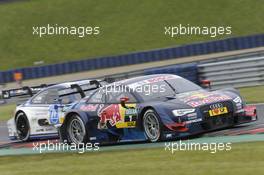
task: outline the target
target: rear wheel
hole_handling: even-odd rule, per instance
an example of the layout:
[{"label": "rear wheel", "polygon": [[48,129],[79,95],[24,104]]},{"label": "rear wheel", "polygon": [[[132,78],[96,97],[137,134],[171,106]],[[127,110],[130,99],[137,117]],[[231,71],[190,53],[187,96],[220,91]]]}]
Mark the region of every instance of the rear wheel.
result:
[{"label": "rear wheel", "polygon": [[22,112],[18,114],[15,121],[16,125],[17,135],[18,135],[18,139],[22,141],[26,141],[29,140],[30,131],[30,127],[29,122],[26,115]]},{"label": "rear wheel", "polygon": [[142,119],[143,124],[144,132],[149,141],[154,142],[156,142],[160,140],[162,131],[161,128],[162,124],[161,123],[158,115],[154,110],[150,109],[146,111],[143,117],[143,121]]},{"label": "rear wheel", "polygon": [[74,143],[78,145],[79,144],[88,142],[87,141],[87,136],[86,129],[84,123],[81,118],[77,115],[75,115],[71,117],[67,123],[67,134],[68,140],[70,143]]}]

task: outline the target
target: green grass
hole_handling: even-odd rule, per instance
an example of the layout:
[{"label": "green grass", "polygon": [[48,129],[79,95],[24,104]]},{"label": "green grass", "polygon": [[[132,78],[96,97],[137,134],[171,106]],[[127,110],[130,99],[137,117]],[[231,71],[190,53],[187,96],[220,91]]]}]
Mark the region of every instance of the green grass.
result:
[{"label": "green grass", "polygon": [[241,94],[245,99],[247,103],[264,103],[264,86],[256,86],[254,87],[250,87],[240,88],[239,90]]},{"label": "green grass", "polygon": [[[61,62],[78,59],[120,54],[136,51],[167,47],[186,43],[209,40],[220,39],[207,36],[184,36],[173,38],[164,35],[164,26],[174,26],[179,24],[197,26],[232,26],[232,36],[248,35],[252,34],[263,33],[264,24],[263,19],[264,3],[258,0],[238,0],[234,1],[226,0],[189,0],[185,1],[179,0],[170,1],[158,0],[116,0],[112,1],[98,0],[55,0],[29,0],[13,3],[4,3],[0,4],[0,63],[0,70],[4,70],[12,68],[32,66],[34,61],[44,60],[46,64]],[[96,37],[91,37],[79,38],[71,36],[52,36],[40,38],[32,35],[32,26],[45,26],[48,24],[57,24],[61,26],[101,26],[101,34]],[[230,37],[230,35],[221,37]]]},{"label": "green grass", "polygon": [[1,175],[36,175],[34,174],[42,175],[53,174],[60,175],[101,174],[114,174],[119,175],[127,174],[136,175],[144,173],[145,175],[149,174],[153,175],[166,174],[194,174],[199,175],[210,174],[221,175],[219,174],[231,175],[236,174],[240,175],[253,174],[263,174],[264,170],[264,151],[263,146],[264,142],[254,142],[248,143],[232,144],[232,151],[224,151],[213,154],[205,151],[179,151],[172,154],[168,151],[165,151],[164,148],[154,149],[132,150],[116,151],[78,154],[71,153],[36,155],[15,157],[17,156],[1,157],[0,160],[1,164],[0,165]]},{"label": "green grass", "polygon": [[6,121],[12,117],[13,115],[13,113],[15,109],[16,105],[14,104],[7,104],[9,105],[4,105],[0,106],[0,121]]}]

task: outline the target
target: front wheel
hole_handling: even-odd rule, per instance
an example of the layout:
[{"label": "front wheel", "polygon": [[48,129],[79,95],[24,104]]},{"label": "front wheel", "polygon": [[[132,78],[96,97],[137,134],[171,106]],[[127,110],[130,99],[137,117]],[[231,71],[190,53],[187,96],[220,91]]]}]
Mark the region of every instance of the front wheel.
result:
[{"label": "front wheel", "polygon": [[67,132],[68,140],[70,143],[79,144],[86,143],[87,141],[87,134],[86,129],[84,123],[81,118],[77,115],[75,115],[71,117],[67,123]]},{"label": "front wheel", "polygon": [[161,123],[158,115],[154,110],[150,109],[146,111],[143,117],[143,121],[142,119],[143,124],[144,132],[148,140],[152,142],[156,142],[160,140],[162,131],[161,128],[162,124]]},{"label": "front wheel", "polygon": [[19,140],[24,141],[28,141],[29,139],[30,131],[30,127],[29,122],[26,115],[22,112],[20,112],[17,116],[15,120],[16,127],[18,138]]}]

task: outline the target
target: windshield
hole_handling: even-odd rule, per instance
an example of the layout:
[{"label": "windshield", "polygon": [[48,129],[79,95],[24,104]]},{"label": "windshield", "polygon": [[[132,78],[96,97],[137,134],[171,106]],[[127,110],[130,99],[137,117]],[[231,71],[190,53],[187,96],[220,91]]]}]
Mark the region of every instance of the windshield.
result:
[{"label": "windshield", "polygon": [[130,85],[129,85],[138,95],[142,97],[144,101],[149,101],[149,100],[162,97],[173,96],[177,93],[183,93],[193,91],[201,90],[202,88],[188,80],[184,79],[180,77],[176,77],[176,78],[159,81],[153,83],[149,83],[136,86]]},{"label": "windshield", "polygon": [[166,80],[171,86],[175,88],[177,94],[178,93],[183,93],[193,91],[201,90],[202,88],[194,83],[190,81],[183,78],[176,78],[174,79]]}]

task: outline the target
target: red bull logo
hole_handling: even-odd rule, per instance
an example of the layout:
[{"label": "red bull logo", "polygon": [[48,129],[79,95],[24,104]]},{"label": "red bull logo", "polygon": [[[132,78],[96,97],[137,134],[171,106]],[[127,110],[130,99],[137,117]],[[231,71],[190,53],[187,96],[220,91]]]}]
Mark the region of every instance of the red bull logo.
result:
[{"label": "red bull logo", "polygon": [[119,105],[115,104],[116,105],[110,105],[105,108],[99,113],[100,121],[101,124],[106,124],[108,121],[111,126],[115,126],[118,122],[122,121],[122,118],[121,117]]}]

